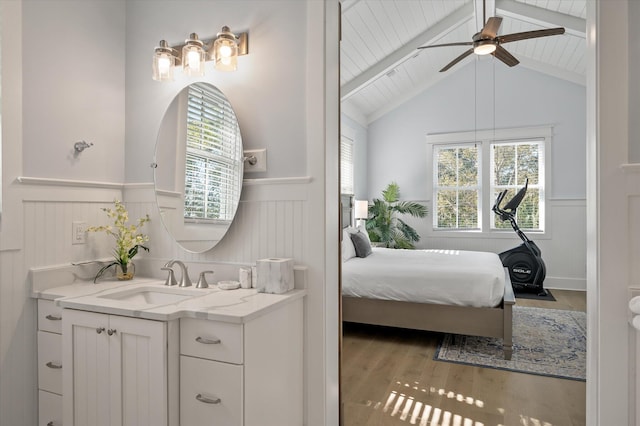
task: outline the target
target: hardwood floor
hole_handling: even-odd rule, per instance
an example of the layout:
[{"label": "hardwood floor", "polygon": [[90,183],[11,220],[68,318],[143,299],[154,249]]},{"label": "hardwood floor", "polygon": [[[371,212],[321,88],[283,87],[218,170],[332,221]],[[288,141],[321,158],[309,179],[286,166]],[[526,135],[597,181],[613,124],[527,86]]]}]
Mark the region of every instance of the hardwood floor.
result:
[{"label": "hardwood floor", "polygon": [[[440,335],[436,333],[352,324],[345,324],[343,329],[342,376],[343,426],[409,425],[476,426],[581,426],[585,424],[586,384],[582,382],[434,361],[433,357]],[[552,290],[557,302],[517,299],[517,305],[557,309],[586,310],[586,292]]]}]

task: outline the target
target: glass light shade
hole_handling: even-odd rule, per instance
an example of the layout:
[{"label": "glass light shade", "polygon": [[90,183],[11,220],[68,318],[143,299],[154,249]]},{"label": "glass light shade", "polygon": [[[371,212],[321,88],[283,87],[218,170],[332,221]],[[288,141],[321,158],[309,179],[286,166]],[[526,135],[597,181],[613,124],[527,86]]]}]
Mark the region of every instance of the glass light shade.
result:
[{"label": "glass light shade", "polygon": [[478,55],[485,55],[493,53],[496,49],[498,45],[494,44],[491,40],[486,40],[484,41],[480,41],[474,48],[474,53]]},{"label": "glass light shade", "polygon": [[166,41],[162,40],[159,47],[156,48],[154,53],[152,65],[152,79],[158,81],[169,81],[173,80],[173,68],[175,64],[175,57],[172,52],[172,49],[168,47]]},{"label": "glass light shade", "polygon": [[183,70],[185,75],[195,77],[204,76],[205,52],[203,48],[203,43],[198,38],[197,34],[192,33],[189,39],[185,41],[185,44],[182,50],[182,56]]},{"label": "glass light shade", "polygon": [[173,68],[175,59],[172,55],[162,54],[161,55],[155,54],[153,58],[153,72],[152,79],[158,81],[173,81]]},{"label": "glass light shade", "polygon": [[237,68],[237,64],[238,48],[235,35],[231,33],[228,27],[223,27],[222,32],[218,34],[213,47],[214,51],[213,58],[215,62],[215,68],[222,71],[235,71]]}]

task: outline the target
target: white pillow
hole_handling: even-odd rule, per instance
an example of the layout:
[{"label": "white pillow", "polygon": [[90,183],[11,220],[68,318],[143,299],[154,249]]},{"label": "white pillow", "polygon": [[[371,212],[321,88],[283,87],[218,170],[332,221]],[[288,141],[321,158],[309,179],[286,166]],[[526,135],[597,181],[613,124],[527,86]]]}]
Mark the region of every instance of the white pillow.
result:
[{"label": "white pillow", "polygon": [[341,248],[342,254],[342,262],[346,261],[356,256],[356,252],[348,230],[344,228],[343,232]]}]

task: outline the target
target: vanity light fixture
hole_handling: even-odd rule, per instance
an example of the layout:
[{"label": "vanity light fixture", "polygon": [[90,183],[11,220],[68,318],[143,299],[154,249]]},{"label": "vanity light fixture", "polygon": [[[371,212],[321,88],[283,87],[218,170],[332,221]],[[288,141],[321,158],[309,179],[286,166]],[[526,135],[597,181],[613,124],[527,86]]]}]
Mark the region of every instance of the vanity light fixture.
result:
[{"label": "vanity light fixture", "polygon": [[244,32],[237,34],[231,33],[229,26],[224,26],[214,39],[200,40],[196,33],[191,33],[183,45],[169,46],[165,40],[161,40],[159,46],[155,48],[153,59],[153,71],[152,78],[157,81],[173,81],[173,71],[176,66],[182,65],[184,74],[197,77],[204,76],[206,62],[213,61],[216,69],[224,71],[235,71],[237,67],[237,57],[248,54],[248,33]]}]

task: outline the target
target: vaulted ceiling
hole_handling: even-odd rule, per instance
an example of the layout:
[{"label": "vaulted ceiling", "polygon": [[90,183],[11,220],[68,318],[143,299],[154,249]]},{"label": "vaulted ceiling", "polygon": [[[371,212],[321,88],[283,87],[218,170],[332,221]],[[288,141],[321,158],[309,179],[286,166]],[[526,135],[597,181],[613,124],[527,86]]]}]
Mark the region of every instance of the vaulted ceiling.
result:
[{"label": "vaulted ceiling", "polygon": [[[417,47],[435,44],[469,41],[483,26],[483,0],[342,0],[341,87],[342,108],[348,115],[364,124],[373,121],[475,59],[475,55],[470,55],[445,73],[438,71],[470,46],[456,46],[421,49]],[[504,47],[521,62],[517,67],[525,67],[579,84],[585,85],[586,53],[585,33],[586,27],[586,0],[484,0],[486,18],[497,15],[503,19],[498,35],[564,26],[566,34],[509,43]]]}]

